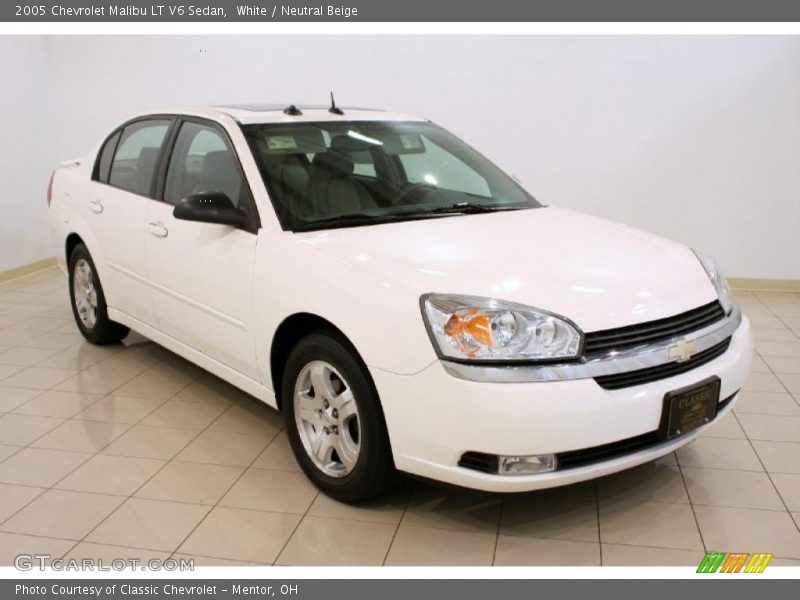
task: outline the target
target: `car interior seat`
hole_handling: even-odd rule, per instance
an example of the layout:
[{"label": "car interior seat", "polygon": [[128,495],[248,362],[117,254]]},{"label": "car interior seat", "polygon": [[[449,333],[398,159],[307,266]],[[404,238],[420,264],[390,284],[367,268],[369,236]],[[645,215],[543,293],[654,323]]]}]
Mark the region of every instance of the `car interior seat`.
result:
[{"label": "car interior seat", "polygon": [[160,151],[160,147],[143,147],[140,151],[137,161],[135,177],[136,177],[135,187],[138,192],[144,195],[149,195],[156,163]]},{"label": "car interior seat", "polygon": [[365,186],[353,177],[354,161],[351,154],[331,148],[325,152],[316,154],[311,165],[309,187],[309,194],[313,215],[332,215],[358,212],[373,208],[377,208],[377,204]]},{"label": "car interior seat", "polygon": [[309,183],[309,162],[304,154],[278,154],[262,153],[260,156],[262,169],[266,172],[270,181],[276,189],[276,209],[284,215],[291,214],[298,217],[306,217],[310,214],[309,205],[306,199],[306,195]]},{"label": "car interior seat", "polygon": [[225,193],[235,206],[239,206],[242,183],[242,179],[231,154],[228,150],[220,150],[207,153],[203,159],[197,183],[194,192],[216,191]]}]

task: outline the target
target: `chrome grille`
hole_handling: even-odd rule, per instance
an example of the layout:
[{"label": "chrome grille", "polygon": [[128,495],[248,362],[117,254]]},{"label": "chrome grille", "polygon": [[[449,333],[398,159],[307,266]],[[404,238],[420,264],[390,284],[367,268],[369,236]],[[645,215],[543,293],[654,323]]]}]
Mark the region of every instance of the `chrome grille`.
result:
[{"label": "chrome grille", "polygon": [[727,338],[722,342],[696,354],[686,361],[680,362],[671,362],[656,366],[610,375],[595,377],[595,381],[602,387],[606,389],[618,389],[647,383],[670,377],[689,371],[713,360],[724,353],[728,348],[731,338]]}]

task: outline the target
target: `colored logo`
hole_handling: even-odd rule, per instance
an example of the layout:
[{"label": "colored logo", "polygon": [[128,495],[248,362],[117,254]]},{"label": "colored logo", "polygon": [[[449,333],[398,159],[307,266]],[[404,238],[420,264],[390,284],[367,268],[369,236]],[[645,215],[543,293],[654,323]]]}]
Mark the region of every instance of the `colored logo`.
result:
[{"label": "colored logo", "polygon": [[742,553],[707,552],[697,568],[697,573],[763,573],[769,563],[774,556],[770,553],[754,553],[754,554]]}]

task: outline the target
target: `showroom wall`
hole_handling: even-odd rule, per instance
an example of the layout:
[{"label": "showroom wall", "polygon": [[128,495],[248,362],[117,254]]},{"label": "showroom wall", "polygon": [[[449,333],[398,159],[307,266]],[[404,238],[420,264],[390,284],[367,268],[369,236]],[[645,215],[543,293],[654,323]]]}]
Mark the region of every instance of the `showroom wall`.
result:
[{"label": "showroom wall", "polygon": [[[458,133],[516,176],[543,202],[609,217],[682,241],[717,257],[730,277],[800,279],[800,39],[787,37],[611,37],[504,37],[476,36],[321,37],[307,36],[102,37],[70,36],[16,40],[24,66],[0,64],[27,83],[1,106],[27,116],[38,109],[44,89],[53,91],[53,113],[46,133],[31,142],[29,166],[11,172],[20,221],[36,228],[33,234],[4,221],[0,270],[46,256],[42,191],[55,160],[82,154],[121,119],[133,112],[175,104],[233,103],[250,101],[325,102],[332,88],[340,104],[393,108],[423,114]],[[28,134],[28,123],[11,122],[12,134]],[[5,239],[8,230],[18,241],[11,247]],[[15,160],[14,149],[2,149]]]},{"label": "showroom wall", "polygon": [[41,39],[34,37],[18,37],[0,36],[0,80],[2,87],[0,94],[0,112],[2,116],[0,151],[0,200],[3,210],[0,220],[0,272],[52,256],[51,244],[47,232],[45,192],[49,175],[58,160],[61,135],[50,116],[51,82],[48,72],[45,49]]}]

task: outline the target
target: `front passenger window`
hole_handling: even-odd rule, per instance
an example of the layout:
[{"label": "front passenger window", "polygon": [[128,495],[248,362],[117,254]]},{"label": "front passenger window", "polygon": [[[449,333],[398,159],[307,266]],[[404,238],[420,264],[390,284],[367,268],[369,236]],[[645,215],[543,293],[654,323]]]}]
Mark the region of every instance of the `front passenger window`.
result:
[{"label": "front passenger window", "polygon": [[247,211],[247,189],[237,164],[235,156],[223,136],[217,129],[201,124],[187,121],[181,126],[169,164],[164,194],[164,201],[175,206],[189,195],[205,192],[224,192],[235,206]]},{"label": "front passenger window", "polygon": [[154,173],[160,149],[170,124],[168,120],[147,120],[133,123],[124,129],[111,165],[108,183],[113,186],[131,192],[150,197]]}]

